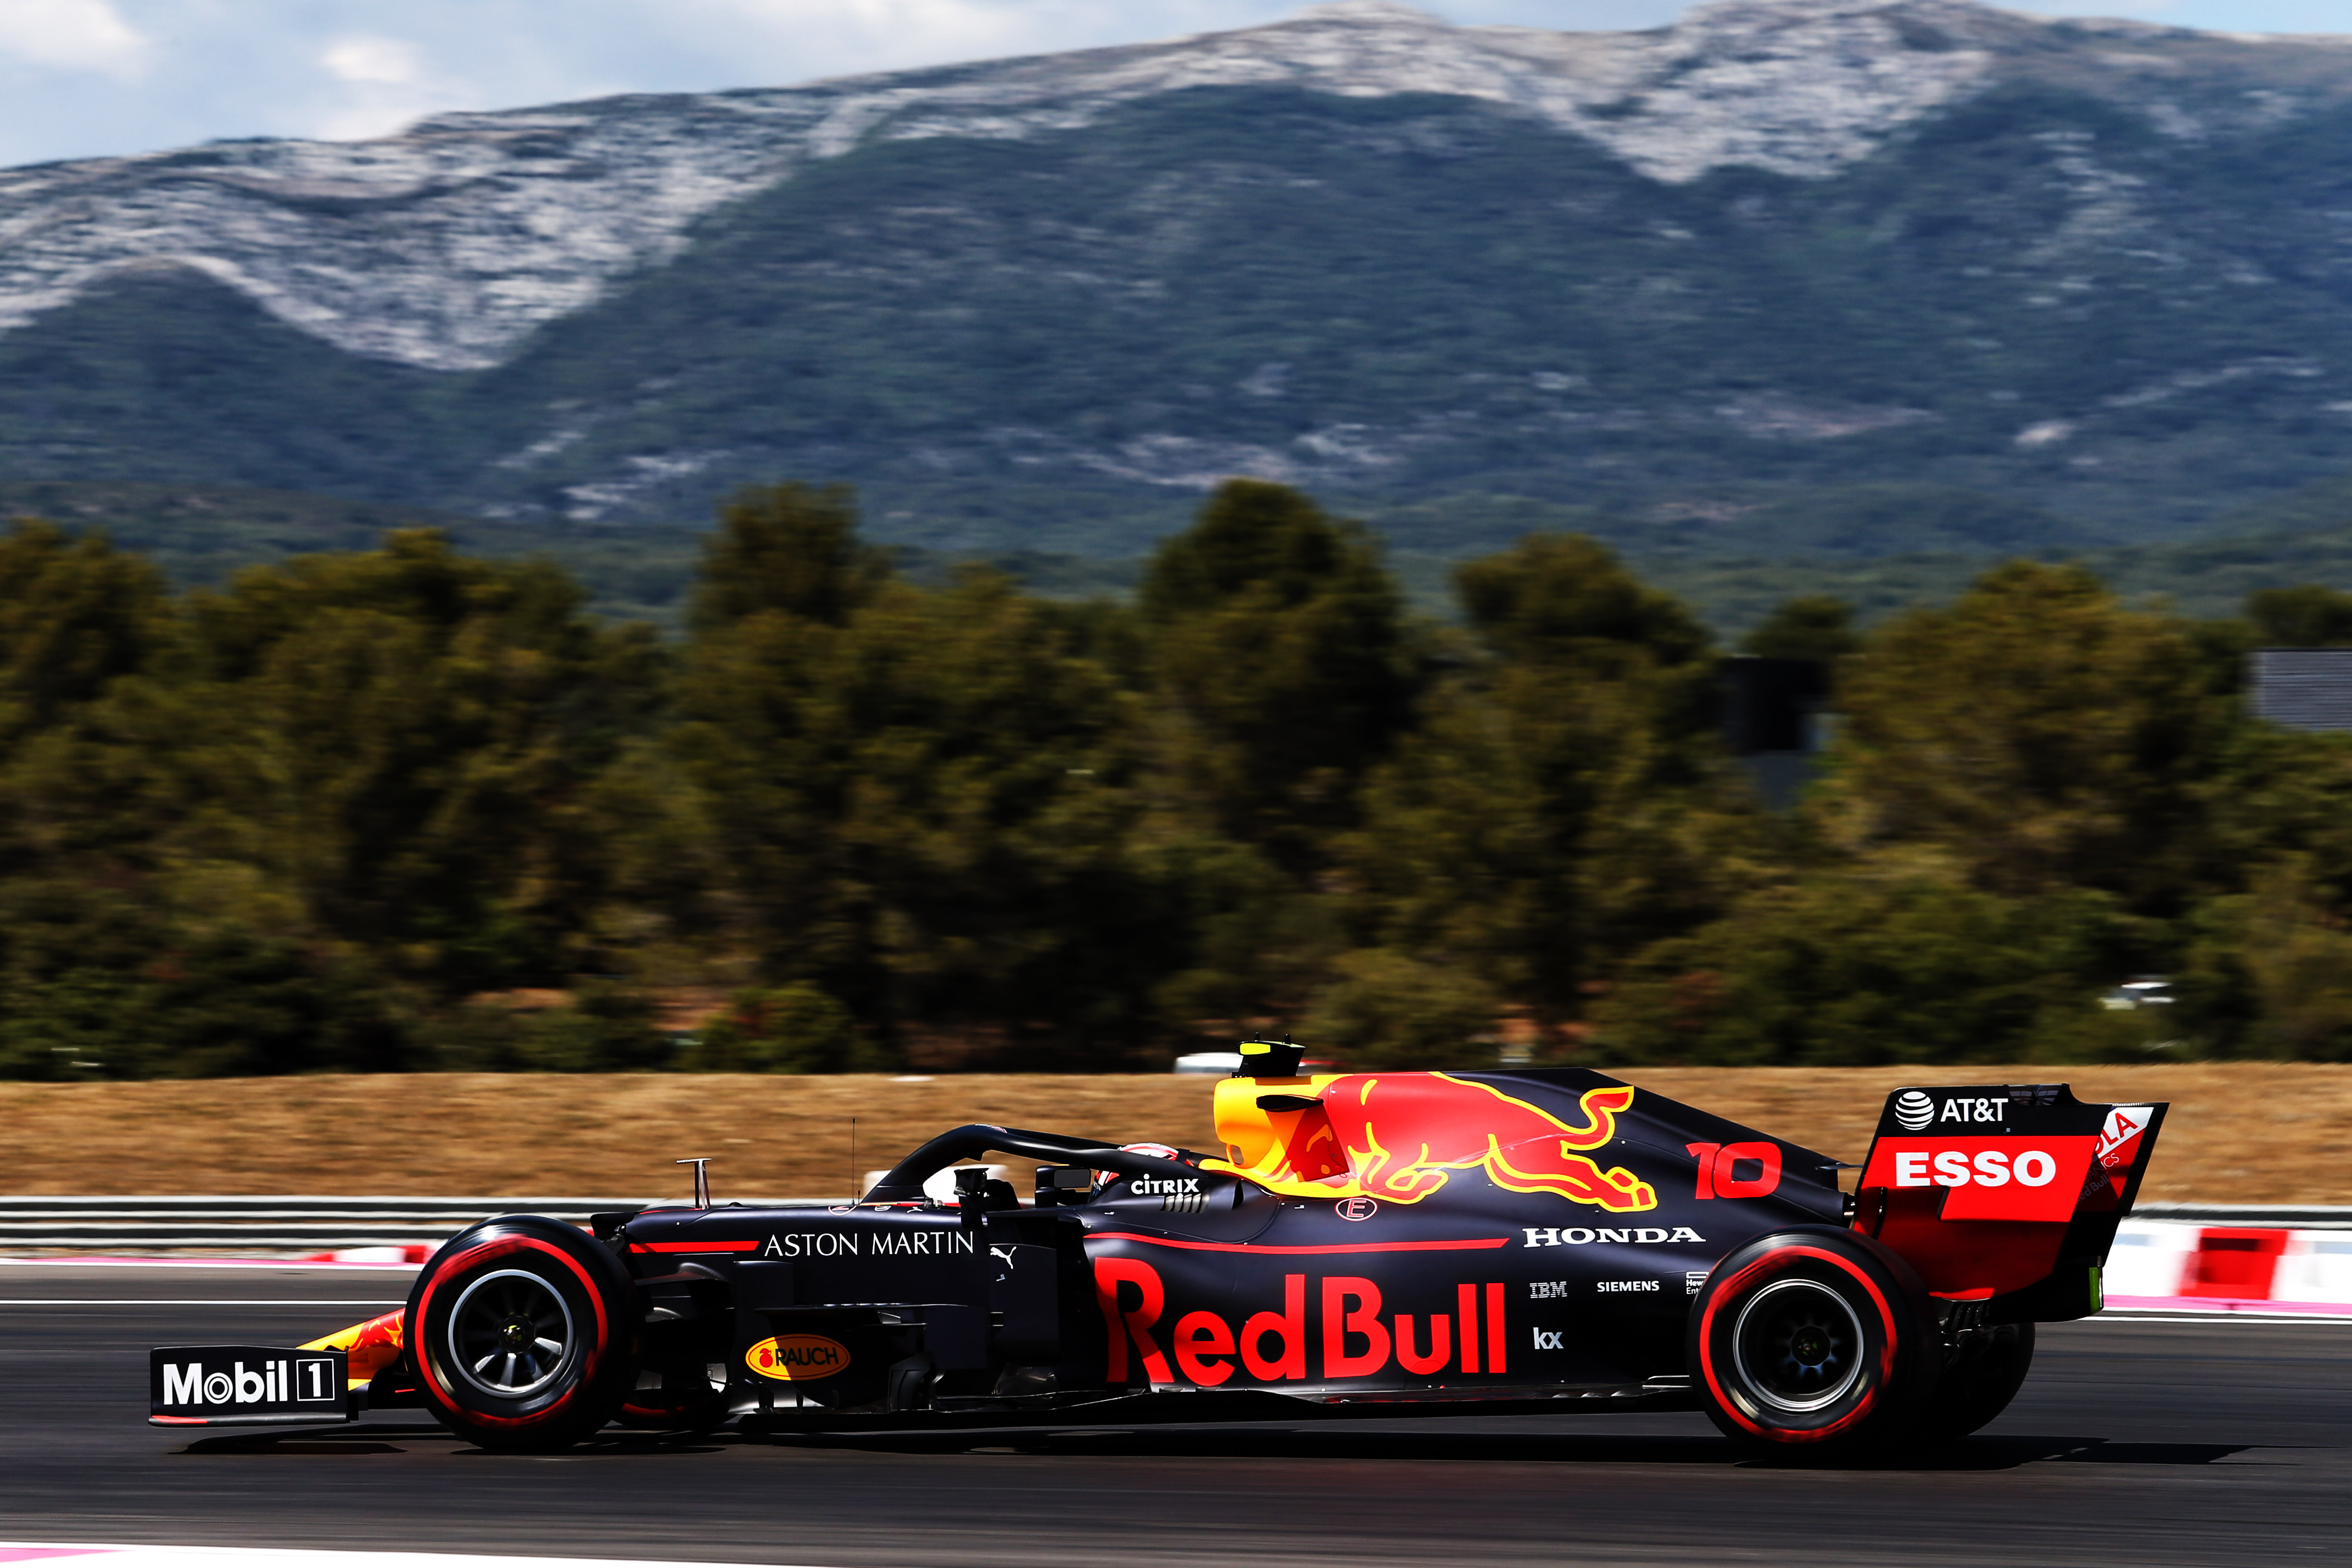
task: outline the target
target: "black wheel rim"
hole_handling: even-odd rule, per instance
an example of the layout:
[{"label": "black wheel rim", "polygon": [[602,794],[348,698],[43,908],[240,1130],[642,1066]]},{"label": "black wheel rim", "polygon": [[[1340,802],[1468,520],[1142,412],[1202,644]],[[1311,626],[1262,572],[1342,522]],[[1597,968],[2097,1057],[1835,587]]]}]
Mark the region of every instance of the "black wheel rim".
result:
[{"label": "black wheel rim", "polygon": [[1731,1330],[1735,1364],[1740,1380],[1763,1405],[1789,1413],[1809,1413],[1834,1405],[1853,1389],[1863,1373],[1864,1340],[1860,1318],[1842,1295],[1828,1286],[1811,1279],[1787,1279],[1767,1285],[1741,1306]]},{"label": "black wheel rim", "polygon": [[447,1338],[450,1358],[458,1375],[480,1392],[499,1399],[522,1399],[545,1389],[561,1378],[574,1358],[575,1338],[572,1311],[560,1292],[541,1276],[522,1270],[502,1270],[482,1275],[465,1287],[450,1314]]}]

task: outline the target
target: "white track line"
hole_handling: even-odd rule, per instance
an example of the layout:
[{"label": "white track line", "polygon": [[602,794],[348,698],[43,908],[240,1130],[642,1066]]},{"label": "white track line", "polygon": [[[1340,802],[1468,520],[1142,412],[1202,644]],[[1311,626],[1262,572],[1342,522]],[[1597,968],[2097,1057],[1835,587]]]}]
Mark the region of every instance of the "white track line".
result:
[{"label": "white track line", "polygon": [[25,1563],[56,1563],[60,1568],[214,1568],[252,1563],[269,1568],[746,1568],[743,1564],[665,1563],[622,1560],[168,1545],[0,1542],[0,1564]]}]

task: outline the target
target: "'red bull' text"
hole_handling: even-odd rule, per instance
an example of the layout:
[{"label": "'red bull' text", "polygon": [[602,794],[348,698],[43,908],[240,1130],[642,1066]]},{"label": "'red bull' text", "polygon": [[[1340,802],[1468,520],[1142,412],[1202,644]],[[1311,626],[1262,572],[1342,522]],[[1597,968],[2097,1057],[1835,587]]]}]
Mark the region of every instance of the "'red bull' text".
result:
[{"label": "'red bull' text", "polygon": [[1108,1338],[1108,1382],[1123,1385],[1140,1378],[1152,1384],[1219,1387],[1237,1378],[1265,1384],[1370,1377],[1394,1365],[1411,1375],[1507,1373],[1508,1329],[1502,1282],[1462,1283],[1456,1287],[1455,1310],[1449,1313],[1386,1313],[1380,1286],[1363,1277],[1284,1275],[1280,1304],[1234,1321],[1216,1312],[1195,1310],[1170,1318],[1165,1286],[1157,1269],[1139,1258],[1098,1258],[1095,1264],[1096,1287]]}]

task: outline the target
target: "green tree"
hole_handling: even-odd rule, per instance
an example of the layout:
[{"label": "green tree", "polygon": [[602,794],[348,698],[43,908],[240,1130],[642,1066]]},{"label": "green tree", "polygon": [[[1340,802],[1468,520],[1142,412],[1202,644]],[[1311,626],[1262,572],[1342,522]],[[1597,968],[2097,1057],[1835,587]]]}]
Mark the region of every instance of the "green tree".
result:
[{"label": "green tree", "polygon": [[[1422,723],[1369,783],[1364,826],[1343,840],[1353,933],[1375,959],[1360,960],[1391,992],[1414,974],[1444,973],[1442,995],[1471,984],[1557,1023],[1580,1013],[1585,991],[1635,950],[1716,917],[1735,890],[1755,878],[1757,847],[1770,838],[1727,773],[1707,721],[1715,668],[1705,632],[1675,601],[1643,585],[1608,552],[1587,539],[1535,537],[1458,573],[1476,652],[1425,700]],[[1363,993],[1362,975],[1335,981],[1334,996]]]},{"label": "green tree", "polygon": [[1646,584],[1623,568],[1611,550],[1587,536],[1532,534],[1505,552],[1465,563],[1455,571],[1455,586],[1468,622],[1492,656],[1524,666],[1577,671],[1600,678],[1647,668],[1696,668],[1710,651],[1710,637],[1681,601]]},{"label": "green tree", "polygon": [[645,1070],[667,1067],[675,1052],[672,1042],[656,1028],[653,1002],[637,987],[597,981],[576,988],[567,1006],[547,1010],[521,1029],[512,1047],[516,1066],[541,1071],[593,1072]]},{"label": "green tree", "polygon": [[1129,844],[1136,811],[1129,704],[1103,668],[1070,651],[1060,626],[993,574],[969,573],[942,593],[891,583],[838,626],[772,606],[697,636],[681,685],[677,756],[701,791],[725,884],[772,983],[814,983],[889,1044],[923,1025],[992,1026],[1033,1053],[1083,1053],[1093,1041],[1130,1039],[1150,1022],[1149,995],[1166,966],[1165,910]]},{"label": "green tree", "polygon": [[84,879],[138,869],[169,805],[156,799],[161,785],[140,717],[156,708],[151,679],[172,664],[181,631],[160,574],[142,558],[115,551],[100,534],[75,539],[51,524],[22,521],[0,542],[0,877],[59,872]]},{"label": "green tree", "polygon": [[1864,638],[1854,624],[1854,606],[1832,595],[1811,595],[1786,599],[1742,637],[1739,650],[1758,658],[1809,660],[1832,665],[1860,648]]},{"label": "green tree", "polygon": [[190,699],[207,709],[206,741],[188,747],[184,762],[205,798],[188,851],[216,862],[253,864],[289,892],[319,934],[372,953],[440,996],[559,976],[588,964],[597,908],[610,896],[610,871],[590,810],[600,776],[654,718],[660,658],[644,634],[604,629],[586,616],[579,587],[551,566],[467,560],[436,532],[393,533],[378,552],[304,558],[241,574],[225,593],[198,595],[191,608],[205,676]]},{"label": "green tree", "polygon": [[2099,1032],[2095,997],[2110,978],[2134,969],[2136,932],[2099,893],[2067,889],[2032,900],[2011,899],[1955,884],[1945,868],[1894,860],[1822,872],[1749,895],[1724,920],[1650,950],[1596,1010],[1594,1059],[1747,1066],[1991,1062],[2112,1054],[2114,1040]]},{"label": "green tree", "polygon": [[53,524],[24,519],[0,539],[0,742],[13,743],[59,725],[104,696],[117,681],[147,670],[170,647],[174,629],[166,584],[151,562],[113,549],[102,533],[74,538]]},{"label": "green tree", "polygon": [[1318,1050],[1336,1050],[1355,1068],[1422,1070],[1495,1065],[1498,1044],[1495,1032],[1502,1000],[1474,971],[1389,950],[1372,949],[1343,954],[1335,966],[1336,977],[1318,995],[1302,1034]]},{"label": "green tree", "polygon": [[859,543],[855,494],[845,486],[818,489],[794,483],[743,490],[723,507],[690,603],[689,625],[707,632],[765,612],[779,612],[828,625],[839,626],[871,599],[891,574],[887,552]]},{"label": "green tree", "polygon": [[192,717],[175,710],[165,687],[183,635],[161,576],[147,561],[114,550],[101,534],[76,538],[49,523],[20,521],[0,542],[0,1073],[32,1078],[133,1077],[153,1070],[152,965],[173,929],[154,883],[170,864],[163,840],[186,814],[168,761],[173,727],[154,721]]},{"label": "green tree", "polygon": [[2248,596],[2245,613],[2260,646],[2313,647],[2352,645],[2352,595],[2315,583],[2294,586],[2259,590]]},{"label": "green tree", "polygon": [[1324,836],[1354,821],[1357,784],[1409,721],[1417,675],[1399,594],[1370,539],[1356,524],[1335,521],[1294,489],[1234,479],[1210,498],[1192,528],[1161,543],[1139,591],[1164,755],[1191,807],[1225,836],[1262,848],[1294,873],[1319,863]]},{"label": "green tree", "polygon": [[749,990],[737,994],[729,1011],[705,1026],[692,1056],[695,1070],[769,1072],[793,1074],[879,1070],[889,1058],[861,1035],[848,1009],[812,982],[799,981],[769,990]]},{"label": "green tree", "polygon": [[1949,609],[1916,609],[1880,627],[1842,673],[1843,719],[1830,779],[1818,789],[1822,818],[1846,847],[1906,843],[1937,846],[1957,858],[1975,886],[2011,897],[2071,887],[2113,891],[2140,913],[2176,911],[2214,869],[2210,795],[2231,721],[2228,703],[2211,693],[2198,647],[2179,620],[2126,608],[2084,569],[2019,562],[1989,573]]},{"label": "green tree", "polygon": [[2235,735],[2214,793],[2222,860],[2233,874],[2219,880],[2219,893],[2247,891],[2265,869],[2292,859],[2297,868],[2297,882],[2317,904],[2352,911],[2352,733],[2290,731],[2268,726],[2246,725]]},{"label": "green tree", "polygon": [[2195,912],[2193,936],[2179,982],[2184,1026],[2202,1036],[2199,1043],[2219,1054],[2276,1060],[2352,1060],[2352,928],[2344,905],[2315,882],[2308,860],[2290,855],[2264,866],[2252,876],[2248,891],[2217,898]]}]

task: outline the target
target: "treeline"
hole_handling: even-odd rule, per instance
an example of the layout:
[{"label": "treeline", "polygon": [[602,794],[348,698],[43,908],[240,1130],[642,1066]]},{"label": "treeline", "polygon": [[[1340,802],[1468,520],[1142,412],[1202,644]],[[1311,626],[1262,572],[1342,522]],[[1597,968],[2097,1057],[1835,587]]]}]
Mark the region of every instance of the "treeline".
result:
[{"label": "treeline", "polygon": [[[1042,1069],[1165,1066],[1171,1052],[1272,1026],[1366,1067],[1540,1061],[1816,1063],[2145,1059],[2149,1053],[2352,1058],[2352,737],[2287,733],[2251,720],[2237,688],[2244,651],[2260,644],[2352,642],[2352,597],[2316,588],[2259,595],[2243,620],[2199,622],[2123,604],[2079,568],[2019,563],[1991,573],[1950,608],[1914,610],[1863,635],[1835,602],[1792,601],[1750,636],[1746,650],[1833,661],[1838,736],[1798,811],[1768,812],[1718,739],[1718,650],[1689,611],[1584,538],[1540,535],[1458,569],[1458,623],[1411,617],[1371,540],[1287,488],[1235,480],[1159,550],[1132,604],[1046,602],[983,570],[923,589],[860,542],[848,495],[790,487],[744,494],[722,511],[680,640],[597,620],[559,569],[465,557],[431,531],[245,573],[225,589],[176,595],[142,558],[30,521],[0,539],[0,1076],[53,1079],[412,1069],[873,1069],[908,1062]],[[2175,977],[2172,1006],[2111,1012],[2101,996],[2142,972]],[[694,986],[731,997],[719,1017],[684,1028],[658,1005]]]}]

